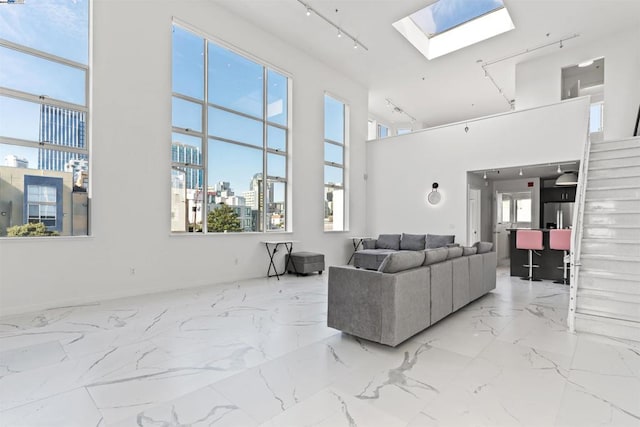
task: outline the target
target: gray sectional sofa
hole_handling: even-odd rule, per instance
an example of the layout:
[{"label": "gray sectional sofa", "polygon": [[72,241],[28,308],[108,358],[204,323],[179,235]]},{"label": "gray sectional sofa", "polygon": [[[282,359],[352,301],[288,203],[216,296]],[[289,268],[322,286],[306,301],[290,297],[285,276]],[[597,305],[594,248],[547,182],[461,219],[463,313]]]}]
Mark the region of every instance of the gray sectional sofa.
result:
[{"label": "gray sectional sofa", "polygon": [[409,234],[380,234],[378,238],[365,240],[363,243],[364,249],[357,251],[354,255],[354,267],[377,270],[388,254],[396,252],[401,250],[406,251],[420,251],[454,244],[455,235]]},{"label": "gray sectional sofa", "polygon": [[480,242],[470,248],[456,247],[430,249],[419,251],[396,251],[386,255],[378,270],[374,271],[346,266],[333,266],[329,267],[328,292],[328,326],[359,337],[391,346],[395,346],[471,302],[491,291],[496,285],[496,269],[497,259],[492,243]]}]

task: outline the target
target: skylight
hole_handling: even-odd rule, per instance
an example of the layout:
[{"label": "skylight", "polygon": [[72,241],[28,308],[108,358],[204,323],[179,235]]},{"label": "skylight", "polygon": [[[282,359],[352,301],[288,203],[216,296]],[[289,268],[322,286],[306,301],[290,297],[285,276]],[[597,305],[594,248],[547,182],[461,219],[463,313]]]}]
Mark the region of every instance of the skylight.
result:
[{"label": "skylight", "polygon": [[393,26],[429,60],[463,48],[511,30],[515,28],[508,12],[502,0],[438,0],[438,1],[394,23]]}]

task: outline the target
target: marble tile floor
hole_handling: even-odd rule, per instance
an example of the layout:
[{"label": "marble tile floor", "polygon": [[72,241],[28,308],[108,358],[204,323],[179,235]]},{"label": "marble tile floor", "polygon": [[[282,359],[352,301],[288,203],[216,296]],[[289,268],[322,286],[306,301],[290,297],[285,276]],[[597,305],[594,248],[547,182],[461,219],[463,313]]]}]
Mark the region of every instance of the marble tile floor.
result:
[{"label": "marble tile floor", "polygon": [[326,327],[327,275],[260,279],[54,309],[24,315],[0,318],[0,426],[269,426],[387,426],[640,426],[640,345],[588,334],[569,334],[566,325],[568,287],[547,282],[527,282],[508,277],[508,269],[498,268],[498,289],[393,349],[355,338]]}]

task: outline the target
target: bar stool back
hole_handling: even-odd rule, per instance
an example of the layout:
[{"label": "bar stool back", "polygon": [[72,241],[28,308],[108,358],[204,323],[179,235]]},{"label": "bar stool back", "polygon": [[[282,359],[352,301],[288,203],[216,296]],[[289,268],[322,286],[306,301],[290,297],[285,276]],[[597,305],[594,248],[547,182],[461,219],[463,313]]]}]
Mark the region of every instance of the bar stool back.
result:
[{"label": "bar stool back", "polygon": [[572,230],[568,229],[551,229],[550,232],[550,249],[555,250],[563,250],[563,265],[558,267],[559,268],[563,269],[563,280],[555,281],[555,283],[568,284],[567,277],[567,266],[569,262],[568,256],[568,252],[571,248],[571,236]]},{"label": "bar stool back", "polygon": [[524,265],[524,266],[529,268],[528,277],[523,277],[522,280],[539,281],[541,280],[533,278],[533,268],[538,268],[540,265],[534,265],[532,257],[534,250],[544,250],[543,241],[543,235],[541,230],[517,230],[516,239],[516,248],[528,250],[528,264]]}]

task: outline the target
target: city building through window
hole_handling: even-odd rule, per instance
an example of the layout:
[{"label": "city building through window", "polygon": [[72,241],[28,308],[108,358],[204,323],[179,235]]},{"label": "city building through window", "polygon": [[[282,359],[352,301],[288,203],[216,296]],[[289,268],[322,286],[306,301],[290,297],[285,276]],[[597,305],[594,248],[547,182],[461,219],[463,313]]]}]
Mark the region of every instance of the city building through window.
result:
[{"label": "city building through window", "polygon": [[64,1],[60,0],[48,0],[0,5],[0,61],[2,68],[0,81],[0,237],[10,237],[42,235],[88,235],[89,183],[89,143],[86,131],[89,113],[89,0]]},{"label": "city building through window", "polygon": [[345,150],[347,106],[342,102],[326,94],[324,100],[324,231],[345,231],[345,206],[346,202],[345,195]]},{"label": "city building through window", "polygon": [[173,24],[173,67],[171,203],[171,232],[255,232],[287,230],[287,208],[289,113],[290,79],[281,72],[238,53],[178,24]]}]

